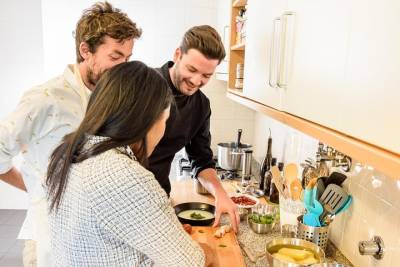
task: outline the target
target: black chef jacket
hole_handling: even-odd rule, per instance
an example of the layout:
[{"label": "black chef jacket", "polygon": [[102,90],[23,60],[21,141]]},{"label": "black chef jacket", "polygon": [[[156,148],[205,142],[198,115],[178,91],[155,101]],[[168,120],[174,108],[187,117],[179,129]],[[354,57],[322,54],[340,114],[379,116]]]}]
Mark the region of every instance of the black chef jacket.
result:
[{"label": "black chef jacket", "polygon": [[190,96],[183,95],[175,88],[170,77],[169,70],[174,63],[169,61],[158,70],[167,81],[170,89],[173,93],[175,100],[175,106],[171,106],[170,116],[166,124],[165,134],[157,146],[149,159],[149,170],[153,173],[163,189],[169,194],[171,190],[171,185],[168,177],[170,169],[175,153],[185,147],[196,178],[198,173],[207,168],[215,168],[215,164],[212,151],[210,147],[211,142],[210,127],[210,120],[211,112],[209,99],[199,90],[194,94]]}]

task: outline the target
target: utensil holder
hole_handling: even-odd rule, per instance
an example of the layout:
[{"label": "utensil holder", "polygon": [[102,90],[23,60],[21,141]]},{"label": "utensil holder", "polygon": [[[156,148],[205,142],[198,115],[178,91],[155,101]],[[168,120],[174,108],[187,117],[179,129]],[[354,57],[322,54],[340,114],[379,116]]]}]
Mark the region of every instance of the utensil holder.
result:
[{"label": "utensil holder", "polygon": [[310,226],[303,224],[303,216],[299,216],[297,219],[298,223],[297,226],[297,236],[298,238],[312,242],[316,244],[322,248],[325,252],[327,246],[328,240],[328,235],[329,225],[320,227],[316,227]]},{"label": "utensil holder", "polygon": [[280,223],[281,227],[286,224],[293,225],[297,225],[297,220],[298,216],[305,214],[305,210],[303,202],[299,200],[293,200],[289,198],[285,198],[279,194],[280,221]]}]

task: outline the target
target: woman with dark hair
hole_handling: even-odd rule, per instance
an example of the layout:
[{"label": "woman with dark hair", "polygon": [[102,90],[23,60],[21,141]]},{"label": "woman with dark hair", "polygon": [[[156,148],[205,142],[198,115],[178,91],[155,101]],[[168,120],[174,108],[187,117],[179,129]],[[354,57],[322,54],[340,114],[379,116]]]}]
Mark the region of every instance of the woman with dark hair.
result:
[{"label": "woman with dark hair", "polygon": [[[145,168],[148,158],[163,135],[173,97],[165,80],[153,69],[138,61],[119,64],[106,72],[98,82],[89,102],[85,117],[76,131],[64,137],[63,141],[52,154],[46,180],[50,209],[50,222],[55,266],[62,266],[179,266],[201,266],[208,265],[210,260],[198,245],[185,232],[176,217],[165,192],[160,186],[152,173]],[[203,249],[209,252],[208,247],[201,243]]]}]

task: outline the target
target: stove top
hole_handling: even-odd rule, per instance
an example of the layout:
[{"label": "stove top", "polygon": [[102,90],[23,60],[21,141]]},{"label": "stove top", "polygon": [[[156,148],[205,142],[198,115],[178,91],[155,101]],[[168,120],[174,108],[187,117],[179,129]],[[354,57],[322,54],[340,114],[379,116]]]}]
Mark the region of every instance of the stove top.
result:
[{"label": "stove top", "polygon": [[[222,180],[227,179],[232,180],[241,178],[241,172],[239,171],[231,171],[223,169],[217,163],[216,165],[216,169],[218,177]],[[192,168],[191,164],[189,160],[185,158],[180,158],[178,163],[180,175],[184,174],[182,173],[185,172],[191,172]],[[215,158],[215,162],[217,162],[217,161]]]}]

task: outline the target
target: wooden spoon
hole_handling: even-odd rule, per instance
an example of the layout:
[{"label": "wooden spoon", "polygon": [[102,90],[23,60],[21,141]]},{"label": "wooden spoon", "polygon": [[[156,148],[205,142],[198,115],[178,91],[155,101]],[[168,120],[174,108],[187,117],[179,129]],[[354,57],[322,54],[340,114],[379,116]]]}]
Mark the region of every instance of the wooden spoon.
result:
[{"label": "wooden spoon", "polygon": [[299,200],[301,196],[302,192],[302,187],[301,183],[299,179],[296,179],[292,181],[290,185],[290,190],[291,198],[294,200]]},{"label": "wooden spoon", "polygon": [[298,169],[296,164],[292,163],[290,163],[284,167],[284,171],[285,185],[286,183],[289,188],[289,186],[293,180],[297,179]]},{"label": "wooden spoon", "polygon": [[287,187],[291,198],[293,199],[293,197],[291,195],[291,183],[296,180],[297,180],[297,176],[298,172],[297,165],[293,163],[289,163],[291,164],[287,164],[284,168],[284,178],[285,178],[284,182],[286,187]]}]

